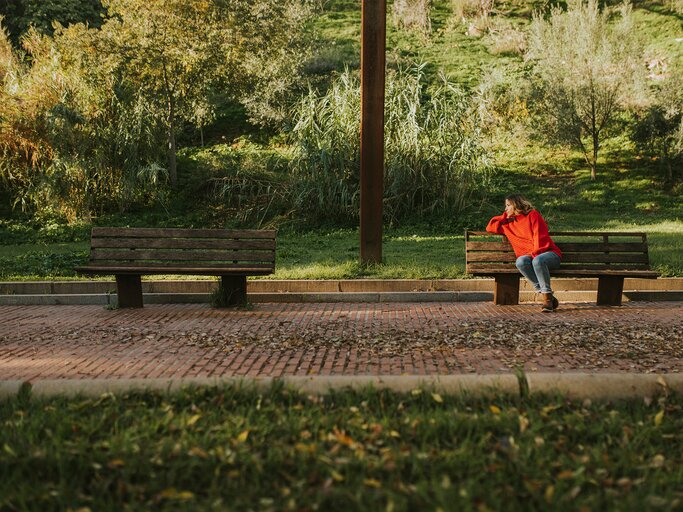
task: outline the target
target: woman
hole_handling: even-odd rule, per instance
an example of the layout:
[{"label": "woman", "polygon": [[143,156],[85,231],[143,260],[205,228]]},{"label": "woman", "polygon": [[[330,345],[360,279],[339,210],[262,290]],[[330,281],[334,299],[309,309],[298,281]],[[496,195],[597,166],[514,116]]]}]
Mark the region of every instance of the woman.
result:
[{"label": "woman", "polygon": [[539,212],[521,194],[513,194],[505,197],[505,212],[501,215],[493,217],[488,224],[486,231],[505,235],[510,243],[517,257],[516,265],[520,272],[533,286],[535,290],[543,295],[543,301],[542,312],[551,312],[558,307],[559,303],[553,294],[550,284],[550,270],[559,268],[561,261],[562,253],[549,236],[547,224]]}]

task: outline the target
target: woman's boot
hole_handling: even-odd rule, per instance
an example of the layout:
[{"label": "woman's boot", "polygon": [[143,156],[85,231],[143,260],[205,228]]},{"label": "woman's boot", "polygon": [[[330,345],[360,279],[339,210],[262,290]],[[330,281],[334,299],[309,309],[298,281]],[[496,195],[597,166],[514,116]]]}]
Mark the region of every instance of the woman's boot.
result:
[{"label": "woman's boot", "polygon": [[554,298],[552,293],[542,293],[543,298],[543,302],[542,309],[541,311],[545,313],[552,312],[554,308],[553,300]]}]

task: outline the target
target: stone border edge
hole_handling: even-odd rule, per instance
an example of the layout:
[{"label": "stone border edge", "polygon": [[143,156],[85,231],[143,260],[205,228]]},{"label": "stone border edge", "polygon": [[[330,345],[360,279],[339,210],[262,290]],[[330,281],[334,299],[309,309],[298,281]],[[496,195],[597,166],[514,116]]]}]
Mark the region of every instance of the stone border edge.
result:
[{"label": "stone border edge", "polygon": [[409,392],[415,389],[427,389],[446,394],[459,394],[490,397],[502,394],[519,395],[527,390],[530,395],[545,394],[557,394],[574,399],[592,399],[603,400],[650,397],[671,392],[683,393],[683,374],[635,374],[613,373],[596,374],[580,373],[530,373],[519,379],[513,374],[405,376],[293,376],[277,378],[267,377],[214,377],[179,379],[66,379],[26,381],[0,381],[0,399],[16,396],[23,390],[30,390],[31,396],[45,397],[60,396],[99,396],[104,393],[123,393],[133,391],[158,391],[171,393],[190,387],[211,387],[234,385],[266,389],[276,382],[281,382],[291,388],[310,394],[325,394],[331,391],[349,388],[357,389],[371,387],[378,389],[388,389],[399,392]]}]

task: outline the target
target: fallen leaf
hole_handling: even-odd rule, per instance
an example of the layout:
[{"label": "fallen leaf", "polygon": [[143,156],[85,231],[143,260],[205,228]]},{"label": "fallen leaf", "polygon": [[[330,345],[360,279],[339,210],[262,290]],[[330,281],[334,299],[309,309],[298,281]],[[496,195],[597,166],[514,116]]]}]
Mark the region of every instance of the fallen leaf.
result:
[{"label": "fallen leaf", "polygon": [[186,426],[191,426],[195,424],[201,417],[201,415],[197,414],[188,419]]},{"label": "fallen leaf", "polygon": [[658,454],[653,457],[653,458],[652,462],[650,466],[654,468],[660,468],[664,466],[665,458],[662,454]]},{"label": "fallen leaf", "polygon": [[207,459],[208,455],[206,451],[199,447],[193,447],[188,451],[188,455],[193,456],[195,456],[203,459]]},{"label": "fallen leaf", "polygon": [[370,479],[364,479],[364,484],[369,487],[380,488],[381,486],[381,482],[375,479],[368,478]]},{"label": "fallen leaf", "polygon": [[630,478],[626,477],[621,477],[623,478],[618,479],[616,483],[618,486],[623,487],[629,487],[632,485],[632,481]]},{"label": "fallen leaf", "polygon": [[194,494],[190,491],[178,491],[173,486],[162,491],[159,496],[166,499],[175,499],[186,500],[194,498]]},{"label": "fallen leaf", "polygon": [[551,502],[554,495],[555,489],[553,485],[548,485],[545,490],[544,495],[545,501],[549,503]]}]

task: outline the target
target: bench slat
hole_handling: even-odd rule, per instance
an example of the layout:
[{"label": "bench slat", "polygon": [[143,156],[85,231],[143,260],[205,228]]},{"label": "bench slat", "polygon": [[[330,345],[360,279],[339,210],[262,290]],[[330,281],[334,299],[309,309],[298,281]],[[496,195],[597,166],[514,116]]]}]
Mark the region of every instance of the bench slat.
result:
[{"label": "bench slat", "polygon": [[[558,271],[564,270],[583,271],[610,270],[649,270],[649,266],[645,265],[621,264],[608,265],[604,264],[563,264]],[[519,272],[515,265],[510,263],[503,263],[488,262],[484,263],[475,263],[466,265],[466,272],[470,273],[474,273],[490,271],[498,271],[509,270],[513,272]]]},{"label": "bench slat", "polygon": [[272,273],[274,269],[272,265],[260,264],[239,265],[241,264],[225,265],[207,264],[188,266],[175,266],[171,264],[144,263],[143,265],[124,265],[119,262],[114,262],[111,264],[102,264],[81,266],[76,268],[76,271],[84,273],[94,273],[115,274],[120,273],[139,274],[152,273],[183,274],[194,274],[201,275],[204,271],[211,275],[232,274],[238,274],[252,272],[256,272],[260,274]]},{"label": "bench slat", "polygon": [[164,238],[172,237],[183,238],[219,238],[223,239],[227,238],[240,239],[274,239],[276,235],[276,230],[240,230],[206,229],[166,228],[127,228],[93,227],[91,236],[94,238],[105,237],[118,237],[151,238],[157,237]]},{"label": "bench slat", "polygon": [[[637,278],[656,278],[660,275],[658,272],[645,269],[614,269],[610,270],[604,269],[590,269],[576,270],[563,268],[551,271],[552,276],[595,278],[602,276],[619,276]],[[521,276],[518,270],[515,268],[506,267],[508,268],[483,268],[472,271],[468,269],[467,274],[478,276],[494,276],[500,274],[515,274]]]},{"label": "bench slat", "polygon": [[196,238],[192,239],[170,238],[166,239],[162,238],[108,238],[93,238],[91,241],[91,248],[126,248],[145,249],[149,248],[172,249],[223,249],[246,250],[275,250],[275,240],[264,239],[260,240],[204,239]]},{"label": "bench slat", "polygon": [[[564,254],[574,252],[647,252],[647,244],[640,242],[606,243],[561,242],[556,242],[558,246]],[[480,251],[512,251],[512,246],[507,242],[468,242],[467,247],[467,252]]]},{"label": "bench slat", "polygon": [[649,260],[647,254],[641,253],[611,253],[607,254],[595,253],[567,253],[563,255],[562,262],[563,264],[570,263],[633,263],[648,264]]},{"label": "bench slat", "polygon": [[[581,232],[576,231],[564,232],[559,232],[555,231],[548,234],[552,237],[564,237],[568,236],[585,238],[592,237],[603,237],[608,236],[624,238],[625,237],[636,237],[644,239],[648,236],[645,232]],[[503,236],[502,234],[490,233],[486,231],[466,231],[466,238],[470,236],[485,236],[490,237]]]},{"label": "bench slat", "polygon": [[159,260],[174,261],[185,264],[197,261],[206,261],[225,262],[244,261],[271,262],[275,261],[275,253],[271,251],[254,252],[240,251],[194,251],[190,250],[182,251],[169,250],[165,249],[157,250],[121,250],[93,249],[91,252],[91,262],[99,262],[100,260],[119,261],[142,260]]},{"label": "bench slat", "polygon": [[468,262],[497,262],[501,263],[510,262],[516,262],[516,255],[512,252],[468,252],[466,257]]},{"label": "bench slat", "polygon": [[[607,254],[601,253],[565,253],[562,258],[562,264],[573,263],[637,263],[648,264],[648,254],[638,253],[611,253]],[[511,252],[472,252],[467,254],[467,262],[515,262],[516,258],[515,254]]]},{"label": "bench slat", "polygon": [[466,245],[466,249],[468,253],[472,251],[512,251],[512,246],[506,241],[487,241],[477,242],[469,241]]}]

